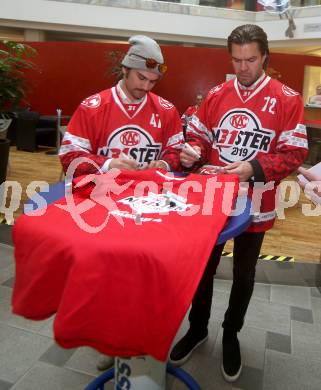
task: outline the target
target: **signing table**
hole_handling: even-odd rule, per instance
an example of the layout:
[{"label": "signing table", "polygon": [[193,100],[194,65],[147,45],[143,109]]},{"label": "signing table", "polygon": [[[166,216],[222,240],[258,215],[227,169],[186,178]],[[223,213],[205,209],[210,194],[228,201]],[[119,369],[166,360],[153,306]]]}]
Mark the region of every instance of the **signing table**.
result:
[{"label": "signing table", "polygon": [[[71,196],[68,188],[66,199],[56,200],[66,193],[63,182],[50,187],[50,191],[39,195],[26,205],[27,212],[44,202],[39,201],[41,195],[50,202],[55,201],[46,210],[42,209],[21,217],[14,226],[14,237],[16,260],[16,279],[13,298],[14,312],[31,319],[44,319],[55,313],[54,331],[56,340],[62,347],[69,348],[87,345],[109,355],[116,356],[115,388],[158,390],[165,389],[166,360],[171,343],[189,306],[215,242],[222,242],[241,233],[250,223],[250,202],[245,198],[238,198],[235,216],[228,219],[238,188],[236,177],[229,175],[205,176],[191,174],[185,178],[176,178],[155,170],[138,172],[122,173],[115,178],[109,174],[81,178],[76,185]],[[200,389],[193,379],[168,366],[169,372],[176,374],[192,389]],[[95,381],[88,389],[101,388],[98,382],[107,380],[112,375],[112,371]],[[69,213],[71,207],[76,215]]]}]

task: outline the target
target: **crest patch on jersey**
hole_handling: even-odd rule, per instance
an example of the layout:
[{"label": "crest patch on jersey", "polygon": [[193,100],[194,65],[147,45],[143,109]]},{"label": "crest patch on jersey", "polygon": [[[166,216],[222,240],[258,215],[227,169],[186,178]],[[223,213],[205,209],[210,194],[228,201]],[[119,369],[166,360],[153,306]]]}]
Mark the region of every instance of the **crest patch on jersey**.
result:
[{"label": "crest patch on jersey", "polygon": [[83,105],[89,108],[96,108],[100,106],[101,102],[101,97],[98,93],[87,98],[81,102],[81,105]]},{"label": "crest patch on jersey", "polygon": [[156,143],[150,134],[142,128],[136,125],[127,125],[117,129],[110,134],[107,141],[107,145],[98,149],[97,154],[99,155],[103,155],[109,158],[118,158],[121,152],[136,160],[139,164],[146,163],[159,159],[160,152],[162,147],[162,143]]},{"label": "crest patch on jersey", "polygon": [[220,153],[220,160],[226,163],[230,163],[238,161],[243,161],[252,160],[258,152],[268,153],[272,141],[275,136],[274,130],[267,129],[263,128],[259,119],[252,111],[245,109],[233,109],[226,113],[219,123],[218,127],[214,129],[214,142],[215,148],[219,149]]},{"label": "crest patch on jersey", "polygon": [[283,84],[282,86],[282,90],[284,94],[284,95],[289,96],[296,96],[300,94],[294,90]]},{"label": "crest patch on jersey", "polygon": [[159,98],[159,102],[162,107],[169,110],[170,108],[171,110],[174,106],[173,104],[166,100],[160,97]]}]

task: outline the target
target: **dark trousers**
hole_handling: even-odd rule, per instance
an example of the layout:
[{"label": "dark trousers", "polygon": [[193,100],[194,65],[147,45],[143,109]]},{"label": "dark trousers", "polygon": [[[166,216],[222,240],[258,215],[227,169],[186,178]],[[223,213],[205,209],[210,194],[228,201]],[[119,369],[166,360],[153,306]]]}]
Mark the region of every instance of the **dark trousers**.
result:
[{"label": "dark trousers", "polygon": [[[228,308],[226,312],[223,324],[223,328],[233,332],[238,332],[242,328],[246,312],[253,292],[255,277],[255,268],[262,244],[265,232],[255,233],[246,232],[234,238],[234,245],[233,256],[234,260],[233,267],[233,282],[230,295]],[[198,333],[204,333],[207,328],[211,310],[213,291],[214,276],[222,254],[225,244],[215,246],[211,254],[207,265],[192,302],[192,307],[189,315],[190,329]]]}]

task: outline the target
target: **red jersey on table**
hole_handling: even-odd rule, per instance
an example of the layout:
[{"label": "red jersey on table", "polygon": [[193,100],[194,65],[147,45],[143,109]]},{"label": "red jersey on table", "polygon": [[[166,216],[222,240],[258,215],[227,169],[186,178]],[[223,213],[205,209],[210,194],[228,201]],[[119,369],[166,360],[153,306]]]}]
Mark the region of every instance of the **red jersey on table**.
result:
[{"label": "red jersey on table", "polygon": [[[137,103],[131,104],[124,103],[120,96],[121,91],[119,85],[85,99],[77,109],[68,125],[68,130],[65,135],[59,153],[65,172],[71,161],[80,156],[86,157],[94,161],[101,168],[108,159],[119,157],[121,152],[131,157],[141,164],[148,163],[154,160],[163,160],[168,163],[171,170],[180,170],[179,154],[183,139],[179,115],[175,107],[168,101],[150,92],[146,94],[142,100]],[[83,163],[78,169],[76,175],[96,173],[96,169],[89,164]]]},{"label": "red jersey on table", "polygon": [[306,129],[304,123],[304,110],[301,98],[298,93],[278,81],[264,75],[250,88],[243,88],[235,78],[212,89],[198,111],[192,118],[187,129],[187,138],[189,143],[201,145],[203,161],[217,166],[221,166],[238,161],[252,161],[252,167],[256,165],[263,173],[266,188],[271,188],[263,193],[260,211],[254,215],[253,223],[248,231],[264,231],[272,227],[275,219],[275,206],[276,188],[280,181],[294,171],[301,165],[307,154],[307,148]]},{"label": "red jersey on table", "polygon": [[[33,319],[44,319],[57,312],[54,324],[54,331],[57,342],[67,348],[89,345],[108,355],[130,356],[148,354],[160,360],[166,360],[171,343],[188,308],[217,238],[224,226],[238,190],[238,181],[235,175],[202,176],[193,174],[186,178],[174,178],[156,170],[126,172],[113,176],[114,169],[106,174],[93,176],[88,183],[88,177],[81,177],[74,194],[49,206],[43,216],[21,216],[15,224],[13,234],[15,246],[16,276],[13,297],[13,309],[15,313]],[[193,242],[189,246],[187,237],[193,236]],[[77,206],[78,214],[70,203]]]}]

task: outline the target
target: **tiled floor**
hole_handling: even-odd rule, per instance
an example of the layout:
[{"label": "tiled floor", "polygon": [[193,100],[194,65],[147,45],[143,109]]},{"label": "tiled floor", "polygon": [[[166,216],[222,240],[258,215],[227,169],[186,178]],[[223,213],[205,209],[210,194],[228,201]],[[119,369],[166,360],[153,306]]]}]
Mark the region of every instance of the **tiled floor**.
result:
[{"label": "tiled floor", "polygon": [[[197,380],[203,390],[223,389],[246,390],[321,390],[321,299],[320,266],[315,264],[289,264],[262,262],[258,265],[257,281],[244,326],[239,336],[241,345],[244,368],[240,379],[232,385],[225,382],[220,374],[222,329],[221,324],[228,301],[231,282],[231,258],[225,258],[221,263],[215,284],[212,317],[209,332],[209,340],[195,351],[194,355],[183,367]],[[99,372],[95,369],[98,353],[88,348],[80,348],[76,350],[64,350],[55,344],[52,334],[52,318],[42,322],[32,322],[11,314],[11,297],[14,278],[13,255],[10,234],[2,228],[0,232],[0,254],[0,390],[82,390]],[[166,389],[179,390],[187,388],[169,376]],[[187,322],[185,319],[176,338],[180,337],[187,330]],[[105,386],[106,390],[114,389],[111,383]]]}]

